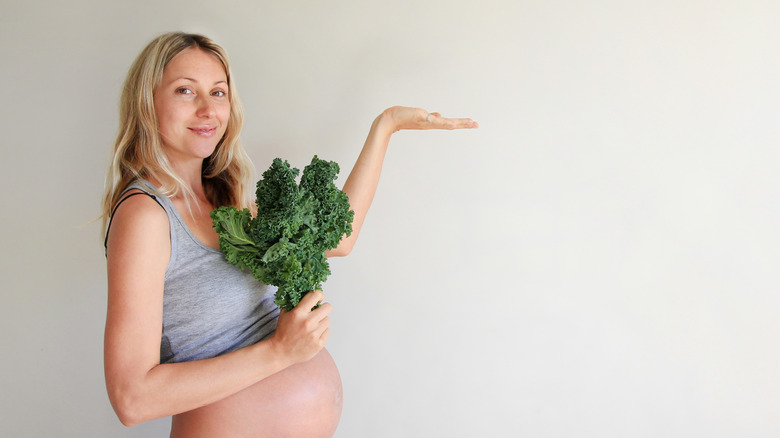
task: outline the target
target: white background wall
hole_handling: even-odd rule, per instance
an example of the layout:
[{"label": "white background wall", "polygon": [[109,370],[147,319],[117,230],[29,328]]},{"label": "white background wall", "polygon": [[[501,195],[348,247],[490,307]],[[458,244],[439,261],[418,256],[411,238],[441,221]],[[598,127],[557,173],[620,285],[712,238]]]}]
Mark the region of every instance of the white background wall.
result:
[{"label": "white background wall", "polygon": [[335,308],[330,350],[342,371],[346,405],[337,437],[767,437],[780,435],[779,230],[780,3],[772,1],[543,1],[539,0],[266,2],[148,1],[3,1],[0,5],[0,117],[2,205],[0,436],[165,437],[170,420],[162,419],[127,430],[118,423],[108,403],[102,373],[102,334],[105,312],[105,265],[98,223],[83,226],[97,216],[109,151],[116,131],[119,89],[132,59],[151,38],[169,29],[206,33],[228,49],[246,111],[245,145],[260,171],[277,155],[303,167],[315,152],[350,169],[374,117],[389,105],[404,104],[478,120],[482,128],[469,132],[402,132],[393,139],[380,188],[357,248],[349,258],[333,261],[333,275],[324,289]]}]

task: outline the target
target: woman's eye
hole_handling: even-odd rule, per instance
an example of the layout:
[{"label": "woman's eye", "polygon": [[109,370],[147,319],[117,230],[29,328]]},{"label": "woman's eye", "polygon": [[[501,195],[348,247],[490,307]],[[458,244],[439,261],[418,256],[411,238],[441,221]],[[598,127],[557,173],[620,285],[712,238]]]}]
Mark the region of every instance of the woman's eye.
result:
[{"label": "woman's eye", "polygon": [[221,90],[217,90],[217,91],[212,92],[212,95],[218,97],[224,97],[226,96],[226,92]]},{"label": "woman's eye", "polygon": [[184,94],[182,95],[192,94],[192,92],[190,89],[186,88],[178,88],[176,91],[177,94]]}]

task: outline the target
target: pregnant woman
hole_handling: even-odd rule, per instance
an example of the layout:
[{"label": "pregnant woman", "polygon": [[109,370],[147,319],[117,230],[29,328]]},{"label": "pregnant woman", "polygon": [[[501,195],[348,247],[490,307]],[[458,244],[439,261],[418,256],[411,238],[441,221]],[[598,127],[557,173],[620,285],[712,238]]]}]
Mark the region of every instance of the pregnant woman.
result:
[{"label": "pregnant woman", "polygon": [[[251,197],[254,184],[251,163],[239,141],[243,116],[226,54],[222,48],[202,35],[170,33],[157,37],[141,52],[129,71],[121,96],[119,132],[108,174],[103,209],[106,244],[108,295],[104,361],[107,389],[112,406],[123,424],[130,426],[159,417],[172,416],[172,437],[332,437],[338,424],[342,407],[340,374],[324,346],[329,336],[329,302],[313,309],[324,298],[320,290],[307,294],[296,308],[286,313],[273,304],[274,288],[261,284],[223,259],[209,214],[212,209],[226,205],[254,209]],[[391,107],[374,120],[360,155],[343,188],[355,213],[352,234],[327,256],[345,256],[352,250],[375,192],[391,134],[403,129],[454,129],[478,127],[471,119],[451,119],[417,108]]]}]

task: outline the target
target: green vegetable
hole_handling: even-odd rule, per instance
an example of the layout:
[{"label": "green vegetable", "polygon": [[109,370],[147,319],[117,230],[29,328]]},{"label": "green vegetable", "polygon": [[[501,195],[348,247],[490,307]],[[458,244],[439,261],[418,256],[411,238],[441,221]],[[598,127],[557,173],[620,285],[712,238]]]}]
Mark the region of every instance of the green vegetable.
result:
[{"label": "green vegetable", "polygon": [[279,287],[274,302],[288,310],[294,308],[305,293],[319,288],[331,272],[324,251],[336,248],[343,236],[351,235],[354,213],[351,209],[347,195],[333,184],[339,171],[339,164],[319,159],[315,154],[310,165],[305,167],[299,185],[295,182],[300,170],[290,167],[289,162],[276,158],[257,184],[256,197],[258,213],[254,219],[248,209],[239,210],[231,206],[219,207],[210,213],[214,228],[219,236],[219,245],[227,261],[242,269],[248,269],[258,281]]}]

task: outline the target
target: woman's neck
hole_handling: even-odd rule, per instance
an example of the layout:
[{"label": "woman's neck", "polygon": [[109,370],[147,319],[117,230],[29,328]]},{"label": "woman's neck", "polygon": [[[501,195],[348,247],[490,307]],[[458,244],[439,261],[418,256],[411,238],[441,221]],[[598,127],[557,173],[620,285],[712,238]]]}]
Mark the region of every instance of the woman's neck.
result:
[{"label": "woman's neck", "polygon": [[197,198],[202,200],[206,199],[202,178],[202,167],[203,163],[201,159],[200,161],[187,163],[187,165],[172,163],[172,166],[177,175],[187,186],[195,196]]}]

